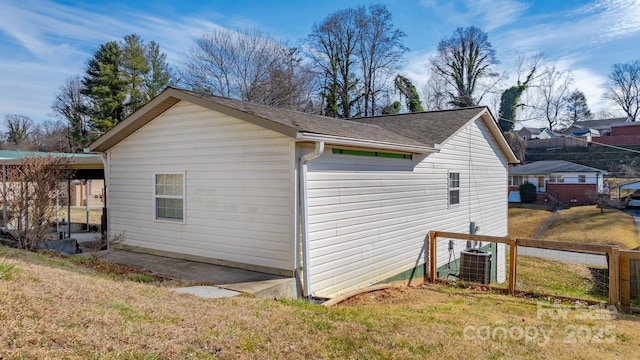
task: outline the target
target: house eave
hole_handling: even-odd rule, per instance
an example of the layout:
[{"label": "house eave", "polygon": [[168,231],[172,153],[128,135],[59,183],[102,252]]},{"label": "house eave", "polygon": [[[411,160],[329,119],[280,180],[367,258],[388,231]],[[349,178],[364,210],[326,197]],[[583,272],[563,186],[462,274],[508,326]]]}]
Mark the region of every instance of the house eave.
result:
[{"label": "house eave", "polygon": [[478,115],[483,121],[491,133],[506,157],[507,162],[511,164],[517,164],[521,162],[514,153],[494,118],[488,108],[484,108],[486,109]]},{"label": "house eave", "polygon": [[415,154],[428,154],[438,152],[440,151],[431,147],[425,146],[411,145],[377,141],[359,139],[317,134],[299,132],[296,136],[296,142],[314,142],[323,141],[328,144],[354,147],[372,149],[376,149],[401,152]]}]

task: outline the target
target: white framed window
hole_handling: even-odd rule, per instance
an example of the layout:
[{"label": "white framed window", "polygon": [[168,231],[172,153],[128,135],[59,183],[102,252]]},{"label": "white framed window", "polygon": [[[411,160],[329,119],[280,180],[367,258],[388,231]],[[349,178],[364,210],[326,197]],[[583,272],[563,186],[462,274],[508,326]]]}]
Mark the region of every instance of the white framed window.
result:
[{"label": "white framed window", "polygon": [[185,222],[185,172],[178,172],[160,173],[154,173],[153,186],[154,184],[154,195],[153,203],[155,220]]},{"label": "white framed window", "polygon": [[578,183],[586,183],[586,175],[578,175]]},{"label": "white framed window", "polygon": [[448,206],[457,205],[460,203],[460,176],[459,172],[448,172]]},{"label": "white framed window", "polygon": [[549,180],[550,183],[564,183],[564,176],[562,175],[550,175]]},{"label": "white framed window", "polygon": [[522,184],[523,184],[523,176],[519,175],[512,175],[514,176],[509,176],[509,186],[518,186]]}]

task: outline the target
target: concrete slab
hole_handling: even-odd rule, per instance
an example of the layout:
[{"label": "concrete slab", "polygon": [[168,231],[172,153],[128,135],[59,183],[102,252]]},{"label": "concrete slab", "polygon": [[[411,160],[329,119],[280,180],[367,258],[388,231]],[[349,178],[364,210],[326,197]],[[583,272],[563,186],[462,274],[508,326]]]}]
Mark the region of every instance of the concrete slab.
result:
[{"label": "concrete slab", "polygon": [[188,287],[172,289],[172,291],[179,293],[190,294],[203,298],[217,298],[232,297],[241,294],[240,292],[224,289],[214,286],[191,286],[193,287]]},{"label": "concrete slab", "polygon": [[122,250],[100,251],[98,255],[99,260],[117,263],[134,267],[166,277],[180,280],[195,285],[209,285],[239,293],[241,292],[254,294],[256,296],[266,298],[274,298],[297,297],[295,279],[287,277],[199,262],[172,258],[155,255]]},{"label": "concrete slab", "polygon": [[296,284],[294,278],[285,278],[281,279],[258,281],[219,285],[223,288],[251,294],[263,298],[297,298]]}]

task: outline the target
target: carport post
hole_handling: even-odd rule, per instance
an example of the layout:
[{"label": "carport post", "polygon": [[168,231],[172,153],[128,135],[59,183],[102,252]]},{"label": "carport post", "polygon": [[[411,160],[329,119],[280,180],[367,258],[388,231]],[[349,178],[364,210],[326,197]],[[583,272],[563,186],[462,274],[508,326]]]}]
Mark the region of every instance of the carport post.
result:
[{"label": "carport post", "polygon": [[68,200],[67,207],[67,237],[71,239],[71,181],[72,180],[68,179],[68,193],[67,202]]},{"label": "carport post", "polygon": [[7,177],[6,173],[7,169],[7,166],[3,164],[2,166],[2,170],[3,174],[2,173],[3,189],[3,204],[2,208],[3,212],[3,225],[2,223],[3,228],[6,227],[7,221],[8,221],[7,216],[6,194],[6,183]]}]

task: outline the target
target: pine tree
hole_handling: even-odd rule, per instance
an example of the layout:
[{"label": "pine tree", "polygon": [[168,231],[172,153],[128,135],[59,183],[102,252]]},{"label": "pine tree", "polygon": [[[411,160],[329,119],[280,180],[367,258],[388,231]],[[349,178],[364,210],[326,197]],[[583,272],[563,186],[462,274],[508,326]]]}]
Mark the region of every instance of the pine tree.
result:
[{"label": "pine tree", "polygon": [[101,45],[87,65],[86,74],[82,81],[83,85],[82,93],[88,97],[92,102],[92,106],[89,110],[92,128],[105,132],[114,126],[125,117],[124,103],[127,98],[127,84],[121,73],[120,67],[121,59],[121,51],[117,41],[111,41]]},{"label": "pine tree", "polygon": [[91,129],[102,133],[107,131],[141,107],[152,98],[158,95],[171,81],[171,75],[165,54],[160,52],[158,44],[153,41],[146,45],[139,35],[132,34],[125,36],[121,42],[111,41],[101,45],[92,58],[88,61],[85,74],[82,80],[82,88],[81,93],[89,99],[87,114],[90,118]]},{"label": "pine tree", "polygon": [[166,54],[161,52],[159,46],[155,41],[150,41],[146,49],[146,56],[150,70],[144,78],[144,86],[146,90],[146,101],[150,100],[159,94],[167,85],[171,83],[172,75],[166,60]]},{"label": "pine tree", "polygon": [[567,98],[567,104],[566,108],[567,118],[572,123],[576,121],[581,121],[592,120],[593,116],[587,104],[587,101],[584,93],[578,90],[574,90]]},{"label": "pine tree", "polygon": [[146,57],[146,47],[140,36],[132,34],[125,36],[120,44],[121,54],[121,72],[123,81],[126,83],[128,94],[127,101],[124,105],[124,110],[125,116],[128,116],[140,107],[147,102],[145,94],[144,82],[145,78],[150,71],[149,61]]}]

